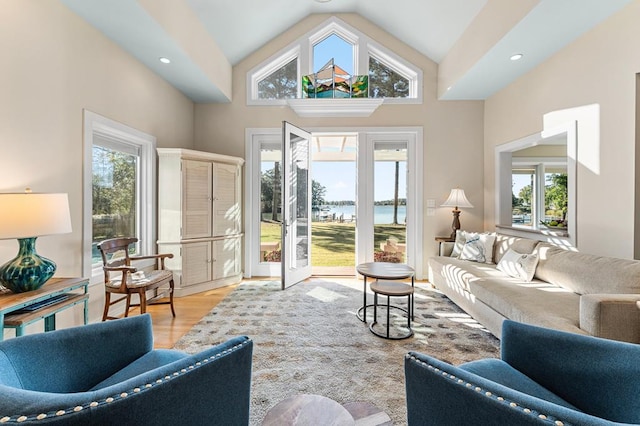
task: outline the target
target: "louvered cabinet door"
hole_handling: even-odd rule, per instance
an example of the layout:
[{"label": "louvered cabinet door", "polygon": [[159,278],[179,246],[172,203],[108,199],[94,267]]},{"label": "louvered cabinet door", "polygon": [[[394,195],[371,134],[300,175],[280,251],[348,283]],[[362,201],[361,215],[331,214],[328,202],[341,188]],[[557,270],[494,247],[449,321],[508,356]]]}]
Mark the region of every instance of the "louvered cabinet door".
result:
[{"label": "louvered cabinet door", "polygon": [[221,236],[234,235],[240,233],[241,197],[240,188],[240,170],[238,166],[233,165],[214,163],[213,168],[213,236]]},{"label": "louvered cabinet door", "polygon": [[216,280],[236,276],[241,273],[240,262],[241,237],[231,237],[220,240],[213,241],[213,279]]},{"label": "louvered cabinet door", "polygon": [[209,240],[204,242],[186,243],[182,245],[182,281],[181,286],[186,287],[192,285],[212,281],[212,264],[213,260],[212,253],[212,246]]},{"label": "louvered cabinet door", "polygon": [[182,235],[182,239],[207,237],[211,236],[212,216],[212,163],[202,161],[182,160],[182,175],[184,192],[183,205],[183,212]]}]

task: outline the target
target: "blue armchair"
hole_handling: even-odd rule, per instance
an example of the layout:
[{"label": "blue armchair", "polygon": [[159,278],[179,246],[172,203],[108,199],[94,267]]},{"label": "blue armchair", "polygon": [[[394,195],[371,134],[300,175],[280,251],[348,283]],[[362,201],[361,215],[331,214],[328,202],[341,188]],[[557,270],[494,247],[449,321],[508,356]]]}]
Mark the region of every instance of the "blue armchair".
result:
[{"label": "blue armchair", "polygon": [[574,334],[532,326],[506,320],[502,327],[501,359],[485,359],[454,366],[423,354],[411,352],[405,357],[405,373],[408,425],[531,425],[536,424],[559,425],[599,425],[640,424],[640,345]]},{"label": "blue armchair", "polygon": [[247,425],[249,421],[251,370],[253,343],[248,337],[238,337],[194,355],[166,349],[154,350],[150,315],[146,314],[112,321],[14,338],[0,342],[0,422],[11,424],[118,425],[203,425],[208,424]]}]

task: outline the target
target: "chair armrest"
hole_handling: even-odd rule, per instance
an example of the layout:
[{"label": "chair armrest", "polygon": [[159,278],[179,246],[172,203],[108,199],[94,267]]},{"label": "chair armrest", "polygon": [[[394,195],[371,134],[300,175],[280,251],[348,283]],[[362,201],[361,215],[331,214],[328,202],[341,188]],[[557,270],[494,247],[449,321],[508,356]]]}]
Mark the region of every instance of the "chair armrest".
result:
[{"label": "chair armrest", "polygon": [[636,343],[640,343],[640,310],[637,305],[640,300],[640,294],[585,294],[580,297],[580,328],[594,336]]},{"label": "chair armrest", "polygon": [[137,268],[132,266],[120,266],[116,267],[110,266],[103,266],[103,270],[111,272],[118,272],[127,273],[125,272],[133,273],[137,271]]},{"label": "chair armrest", "polygon": [[165,264],[164,262],[166,258],[170,259],[174,257],[174,255],[170,253],[165,253],[161,254],[150,255],[138,256],[132,256],[129,258],[133,261],[143,260],[148,259],[155,259],[160,261],[159,268],[160,269],[165,269]]},{"label": "chair armrest", "polygon": [[483,425],[586,424],[594,425],[610,423],[579,412],[514,390],[426,355],[410,352],[405,358],[405,374],[408,425],[459,425],[474,424]]},{"label": "chair armrest", "polygon": [[[183,424],[188,425],[208,424],[234,425],[249,424],[251,369],[253,344],[249,338],[243,336],[235,338],[197,354],[184,358],[117,384],[96,391],[65,394],[28,391],[0,386],[0,392],[10,396],[0,399],[0,412],[14,420],[20,415],[27,416],[27,421],[21,423],[26,424],[95,425]],[[47,414],[47,420],[34,420],[39,413]],[[55,415],[62,409],[62,414]]]},{"label": "chair armrest", "polygon": [[574,406],[598,417],[625,423],[640,423],[640,407],[637,402],[637,395],[640,395],[640,345],[538,327],[505,320],[502,327],[501,356],[504,361],[539,384]]}]

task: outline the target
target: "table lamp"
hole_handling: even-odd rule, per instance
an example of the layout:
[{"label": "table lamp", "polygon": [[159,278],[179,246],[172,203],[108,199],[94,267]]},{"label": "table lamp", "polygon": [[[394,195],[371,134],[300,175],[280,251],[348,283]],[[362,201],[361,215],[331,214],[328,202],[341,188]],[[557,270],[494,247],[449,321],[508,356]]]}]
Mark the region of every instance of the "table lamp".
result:
[{"label": "table lamp", "polygon": [[459,219],[460,211],[457,207],[469,208],[473,208],[473,206],[468,200],[465,195],[464,190],[459,188],[453,188],[448,198],[440,207],[454,207],[453,214],[453,218],[451,239],[455,239],[457,230],[460,229],[460,221]]},{"label": "table lamp", "polygon": [[72,232],[68,199],[68,194],[56,194],[32,193],[28,190],[24,193],[0,193],[0,239],[18,239],[19,245],[18,255],[12,260],[0,267],[0,284],[8,288],[15,293],[19,293],[38,289],[55,274],[56,264],[52,261],[38,255],[35,249],[35,243],[38,236],[67,233]]}]

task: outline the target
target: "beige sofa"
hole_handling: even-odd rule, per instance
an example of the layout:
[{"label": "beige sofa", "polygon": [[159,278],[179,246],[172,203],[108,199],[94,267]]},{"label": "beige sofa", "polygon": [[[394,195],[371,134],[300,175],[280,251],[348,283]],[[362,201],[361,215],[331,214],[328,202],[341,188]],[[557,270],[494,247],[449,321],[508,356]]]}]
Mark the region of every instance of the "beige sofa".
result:
[{"label": "beige sofa", "polygon": [[[640,343],[640,284],[640,261],[612,258],[568,251],[552,245],[534,240],[498,235],[493,246],[493,263],[480,263],[449,257],[454,243],[442,243],[440,256],[429,258],[429,281],[438,289],[495,335],[500,338],[502,321],[508,319],[530,324],[577,333],[630,342]],[[539,259],[533,280],[529,282],[513,278],[497,269],[496,265],[509,248],[519,253],[536,254]]]}]

